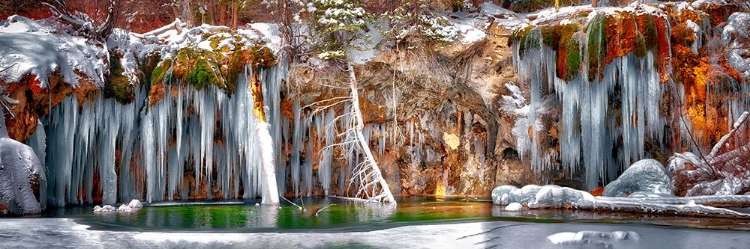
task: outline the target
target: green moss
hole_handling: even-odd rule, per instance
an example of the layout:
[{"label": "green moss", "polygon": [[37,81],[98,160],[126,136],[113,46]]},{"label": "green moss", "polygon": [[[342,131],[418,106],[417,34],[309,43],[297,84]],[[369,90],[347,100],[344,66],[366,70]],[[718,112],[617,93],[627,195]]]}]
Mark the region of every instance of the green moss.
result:
[{"label": "green moss", "polygon": [[647,48],[644,36],[640,34],[636,34],[635,40],[634,53],[637,58],[642,58],[646,56]]},{"label": "green moss", "polygon": [[207,85],[215,85],[221,88],[226,88],[225,80],[219,69],[219,62],[222,55],[218,52],[187,48],[183,48],[176,53],[175,65],[174,74],[184,83],[192,85],[197,89],[201,89]]},{"label": "green moss", "polygon": [[524,45],[522,41],[523,41],[528,34],[528,32],[532,30],[535,27],[533,26],[527,25],[529,26],[526,26],[514,29],[514,30],[509,37],[507,46],[510,47],[515,43],[519,43],[521,47],[521,53],[522,55]]},{"label": "green moss", "polygon": [[170,59],[165,59],[157,64],[157,66],[150,73],[151,84],[158,84],[171,81],[172,77],[172,69],[173,61]]},{"label": "green moss", "polygon": [[134,87],[130,82],[128,77],[123,74],[124,72],[123,68],[118,57],[115,53],[112,53],[109,58],[110,64],[110,74],[105,85],[104,90],[105,97],[114,98],[119,102],[124,104],[132,102],[134,100],[135,94]]},{"label": "green moss", "polygon": [[644,25],[642,33],[644,37],[644,40],[647,50],[652,50],[657,48],[658,40],[658,33],[653,16],[648,15],[644,17]]},{"label": "green moss", "polygon": [[548,47],[552,48],[554,50],[558,50],[558,43],[560,39],[560,33],[557,25],[553,25],[555,26],[546,26],[542,27],[541,31],[543,39],[543,44],[544,44]]},{"label": "green moss", "polygon": [[578,74],[580,70],[581,61],[582,55],[581,57],[580,43],[577,39],[573,38],[568,40],[566,51],[566,74],[565,76],[566,80],[571,80],[575,78]]},{"label": "green moss", "polygon": [[606,47],[607,42],[606,31],[606,25],[609,19],[607,16],[597,15],[589,24],[587,28],[588,37],[587,42],[588,49],[589,81],[593,81],[598,78],[599,70],[599,66],[603,67],[605,65],[600,65],[601,60],[605,58],[607,54]]}]

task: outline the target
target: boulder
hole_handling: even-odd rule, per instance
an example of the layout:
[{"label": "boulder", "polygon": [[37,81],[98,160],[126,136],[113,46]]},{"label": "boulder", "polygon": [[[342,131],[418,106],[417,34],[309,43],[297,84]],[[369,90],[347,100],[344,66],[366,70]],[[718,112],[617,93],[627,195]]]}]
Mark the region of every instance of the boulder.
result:
[{"label": "boulder", "polygon": [[20,215],[39,214],[46,207],[46,198],[45,194],[46,186],[46,179],[44,167],[32,148],[8,137],[7,131],[4,120],[4,112],[0,109],[0,212],[13,215]]},{"label": "boulder", "polygon": [[672,193],[669,186],[670,179],[663,165],[658,161],[651,159],[643,159],[633,164],[616,180],[606,185],[602,196],[617,197],[624,197],[637,192],[641,194],[646,193],[667,194]]}]

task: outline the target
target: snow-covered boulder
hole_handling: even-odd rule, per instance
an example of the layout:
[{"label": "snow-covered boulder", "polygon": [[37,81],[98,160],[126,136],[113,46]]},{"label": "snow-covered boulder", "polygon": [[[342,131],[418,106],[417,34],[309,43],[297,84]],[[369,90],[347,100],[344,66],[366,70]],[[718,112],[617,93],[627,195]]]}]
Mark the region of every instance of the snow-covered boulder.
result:
[{"label": "snow-covered boulder", "polygon": [[750,33],[747,32],[750,30],[750,13],[739,12],[735,12],[728,18],[727,23],[722,32],[722,42],[727,48],[726,58],[730,65],[739,72],[746,78],[750,78],[750,56],[747,55],[750,54]]},{"label": "snow-covered boulder", "polygon": [[639,192],[643,192],[665,194],[671,193],[670,187],[670,179],[665,170],[664,166],[658,161],[651,159],[643,159],[633,164],[616,180],[606,185],[602,196],[617,197],[622,197],[627,196],[631,193]]},{"label": "snow-covered boulder", "polygon": [[494,204],[496,205],[500,205],[504,206],[509,204],[510,202],[511,204],[511,196],[512,192],[518,189],[517,187],[510,185],[502,185],[493,189],[492,194],[492,199]]},{"label": "snow-covered boulder", "polygon": [[46,207],[46,180],[45,171],[41,162],[31,147],[12,139],[8,137],[7,131],[4,120],[4,111],[0,109],[0,210],[12,214],[20,215],[25,214],[39,214]]},{"label": "snow-covered boulder", "polygon": [[577,190],[571,188],[552,185],[542,186],[536,194],[534,199],[528,203],[528,208],[558,208],[577,207],[583,204],[589,204],[595,202],[595,197],[588,192]]},{"label": "snow-covered boulder", "polygon": [[521,188],[520,189],[514,186],[510,185],[502,185],[493,189],[492,195],[492,199],[494,204],[504,206],[510,203],[516,202],[521,204],[525,204],[535,199],[536,193],[543,187],[536,185],[527,185]]},{"label": "snow-covered boulder", "polygon": [[123,204],[119,206],[117,210],[118,213],[130,213],[134,211],[134,209],[125,204]]},{"label": "snow-covered boulder", "polygon": [[523,207],[520,203],[514,202],[507,205],[504,210],[507,211],[519,211],[523,209]]},{"label": "snow-covered boulder", "polygon": [[138,200],[137,199],[133,199],[127,206],[133,209],[138,209],[143,208],[143,207],[142,203]]},{"label": "snow-covered boulder", "polygon": [[116,211],[117,209],[114,207],[110,205],[107,205],[101,206],[98,205],[94,207],[93,212],[96,213],[111,213]]}]

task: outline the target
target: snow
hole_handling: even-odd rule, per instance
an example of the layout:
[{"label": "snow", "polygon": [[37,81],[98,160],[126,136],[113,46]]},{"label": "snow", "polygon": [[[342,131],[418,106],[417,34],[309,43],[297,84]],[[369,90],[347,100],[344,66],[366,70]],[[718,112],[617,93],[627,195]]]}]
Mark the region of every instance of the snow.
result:
[{"label": "snow", "polygon": [[523,207],[520,203],[514,202],[509,204],[505,207],[506,212],[507,211],[519,211],[523,209]]},{"label": "snow", "polygon": [[128,207],[135,209],[139,209],[144,207],[140,201],[141,200],[134,199],[129,202]]},{"label": "snow", "polygon": [[603,194],[605,196],[609,196],[613,197],[618,196],[627,196],[629,193],[642,192],[662,194],[668,194],[672,192],[670,189],[670,179],[665,170],[664,166],[658,161],[651,159],[643,159],[633,164],[615,180],[606,185]]},{"label": "snow", "polygon": [[3,56],[0,60],[0,79],[6,82],[11,83],[20,81],[23,76],[31,74],[40,82],[39,87],[45,88],[49,86],[49,80],[54,72],[58,72],[64,82],[74,87],[78,86],[81,77],[77,73],[78,71],[101,88],[104,84],[104,73],[108,70],[105,63],[108,59],[108,51],[100,44],[93,43],[86,38],[69,35],[64,28],[55,28],[60,25],[48,20],[36,21],[23,17],[15,15],[0,22],[0,52]]},{"label": "snow", "polygon": [[[46,184],[46,176],[44,167],[34,152],[32,148],[8,137],[7,130],[5,123],[5,112],[3,107],[0,108],[0,205],[7,207],[10,213],[19,215],[24,214],[39,214],[46,206],[45,188]],[[39,191],[41,202],[36,199],[31,183],[35,174],[38,176]]]},{"label": "snow", "polygon": [[541,187],[534,198],[528,202],[528,208],[560,208],[570,206],[584,205],[589,203],[594,202],[594,197],[588,192],[576,190],[571,188],[551,185]]},{"label": "snow", "polygon": [[639,234],[633,231],[617,231],[611,232],[589,231],[581,231],[579,232],[565,232],[557,233],[547,236],[547,238],[553,245],[578,245],[586,247],[605,248],[621,248],[624,246],[630,246],[624,248],[640,248],[637,243],[641,240]]},{"label": "snow", "polygon": [[102,213],[111,213],[116,211],[118,210],[114,207],[110,205],[106,205],[102,206],[97,205],[93,208],[93,212],[101,214]]},{"label": "snow", "polygon": [[750,13],[736,12],[731,15],[727,20],[727,24],[724,28],[721,34],[723,44],[728,48],[725,56],[730,65],[735,69],[740,72],[744,78],[750,78],[750,56],[746,56],[750,51],[747,47],[750,42],[750,35],[747,30],[750,30]]},{"label": "snow", "polygon": [[594,197],[589,192],[553,185],[540,186],[530,185],[519,188],[507,185],[503,185],[495,188],[492,195],[493,203],[500,206],[505,206],[511,203],[517,203],[532,209],[570,209],[603,212],[618,212],[696,216],[750,218],[750,214],[712,206],[745,206],[750,205],[750,196],[740,195],[714,196],[686,197],[676,197],[663,194],[646,194],[642,192],[631,197]]},{"label": "snow", "polygon": [[[91,227],[73,219],[57,218],[39,219],[8,219],[3,221],[0,232],[6,239],[0,240],[0,248],[57,248],[64,247],[87,248],[296,248],[435,248],[633,248],[648,249],[671,248],[699,249],[706,248],[744,248],[750,241],[746,231],[737,231],[702,229],[668,226],[651,226],[638,223],[623,223],[617,224],[578,222],[523,222],[513,221],[455,222],[448,224],[417,224],[384,228],[346,230],[296,231],[291,232],[282,230],[247,232],[236,231],[228,232],[186,232],[150,230],[138,231],[117,231]],[[571,241],[580,230],[580,237],[612,245],[608,247],[603,244],[553,244],[549,237],[560,238],[555,241]],[[627,239],[622,238],[622,233],[628,233]],[[634,241],[636,233],[640,239]]]}]

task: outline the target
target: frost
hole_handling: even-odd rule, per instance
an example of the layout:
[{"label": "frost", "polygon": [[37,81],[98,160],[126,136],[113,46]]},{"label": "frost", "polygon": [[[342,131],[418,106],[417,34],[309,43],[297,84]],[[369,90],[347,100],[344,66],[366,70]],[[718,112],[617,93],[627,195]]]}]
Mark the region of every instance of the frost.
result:
[{"label": "frost", "polygon": [[605,196],[626,196],[630,193],[640,192],[666,194],[672,192],[669,188],[670,179],[666,174],[664,166],[656,160],[650,159],[643,159],[630,166],[626,171],[621,174],[617,180],[613,181],[606,185],[603,194]]}]

